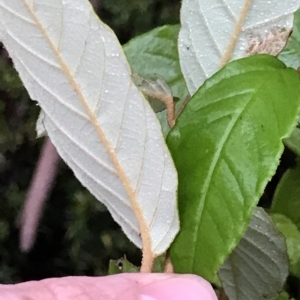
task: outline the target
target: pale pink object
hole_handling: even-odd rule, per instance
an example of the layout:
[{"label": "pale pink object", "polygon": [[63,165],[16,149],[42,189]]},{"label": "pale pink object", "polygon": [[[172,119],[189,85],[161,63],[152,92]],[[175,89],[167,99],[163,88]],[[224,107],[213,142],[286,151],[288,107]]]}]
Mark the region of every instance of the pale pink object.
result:
[{"label": "pale pink object", "polygon": [[55,148],[48,137],[44,143],[36,169],[28,191],[21,216],[20,223],[21,227],[20,232],[20,247],[22,251],[26,252],[30,250],[35,240],[40,219],[42,215],[43,208],[46,201],[52,188],[55,177],[58,169],[58,165],[60,158]]},{"label": "pale pink object", "polygon": [[200,277],[193,275],[163,274],[124,274],[102,277],[68,277],[48,279],[40,281],[34,281],[12,285],[0,285],[0,299],[3,300],[217,300],[216,294],[209,283]]}]

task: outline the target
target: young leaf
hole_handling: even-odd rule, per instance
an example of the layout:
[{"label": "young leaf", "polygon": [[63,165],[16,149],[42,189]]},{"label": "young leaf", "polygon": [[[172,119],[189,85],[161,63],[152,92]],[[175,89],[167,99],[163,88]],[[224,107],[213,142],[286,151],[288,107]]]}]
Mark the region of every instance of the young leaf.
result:
[{"label": "young leaf", "polygon": [[274,39],[274,31],[278,33],[283,31],[287,31],[287,38],[292,27],[293,17],[293,13],[300,7],[300,0],[278,1],[240,0],[235,1],[231,0],[218,0],[210,1],[188,0],[183,0],[181,11],[181,27],[179,37],[179,54],[181,67],[191,95],[201,86],[204,81],[230,60],[244,57],[249,54],[251,49],[263,43],[269,43],[268,38],[272,33]]},{"label": "young leaf", "polygon": [[[184,101],[188,95],[187,87],[180,68],[177,45],[177,42],[179,30],[179,25],[168,25],[154,29],[149,32],[135,38],[130,41],[123,47],[124,51],[133,71],[141,76],[150,80],[156,80],[159,75],[171,89],[173,97],[179,98],[180,100],[176,105],[175,111],[178,112]],[[165,110],[157,113],[157,116],[160,121],[164,136],[168,134],[170,127],[167,121],[167,111]]]},{"label": "young leaf", "polygon": [[178,195],[181,229],[171,247],[171,256],[176,272],[195,273],[211,280],[225,259],[237,244],[246,229],[254,208],[263,192],[267,183],[275,172],[283,147],[281,139],[289,135],[296,122],[298,108],[300,104],[300,82],[298,74],[295,70],[286,67],[276,58],[266,55],[257,55],[235,61],[229,64],[205,82],[188,103],[168,136],[167,141],[179,175],[179,184]]},{"label": "young leaf", "polygon": [[266,212],[261,208],[256,208],[253,213],[252,219],[246,232],[240,242],[227,259],[219,271],[219,277],[223,285],[225,291],[230,300],[243,300],[264,299],[273,300],[277,298],[282,289],[288,274],[288,262],[287,251],[284,237],[278,230]]},{"label": "young leaf", "polygon": [[286,240],[287,249],[289,258],[290,266],[290,272],[294,275],[300,278],[300,232],[296,225],[288,218],[286,216],[279,214],[271,214],[271,217],[273,221],[276,225],[278,229],[284,236]]},{"label": "young leaf", "polygon": [[136,74],[134,74],[133,79],[135,83],[139,89],[145,96],[148,101],[155,112],[160,112],[167,109],[166,117],[170,128],[174,126],[175,122],[175,105],[171,89],[166,83],[163,78],[157,76],[156,80],[150,80],[143,78]]},{"label": "young leaf", "polygon": [[[176,105],[177,111],[179,110],[188,93],[185,81],[182,74],[179,61],[177,46],[177,42],[179,30],[179,25],[165,25],[134,38],[124,45],[123,49],[135,75],[135,73],[149,81],[154,80],[159,76],[163,79],[171,90],[174,97],[180,100]],[[167,113],[165,105],[160,101],[153,99],[151,99],[152,108],[157,112],[157,116],[161,124],[164,136],[166,136],[170,129],[170,127],[167,121]],[[38,122],[37,127],[38,136],[42,136],[46,134],[44,129],[40,122]]]},{"label": "young leaf", "polygon": [[114,33],[98,19],[87,0],[74,0],[40,1],[0,0],[0,37],[11,56],[20,76],[32,99],[37,100],[46,116],[43,123],[49,136],[61,156],[71,168],[79,180],[101,201],[107,206],[115,220],[119,223],[126,234],[137,246],[142,247],[147,258],[165,251],[169,246],[178,230],[178,223],[176,203],[177,174],[162,135],[160,126],[153,111],[132,82],[130,68]]},{"label": "young leaf", "polygon": [[179,30],[179,25],[165,25],[167,26],[160,27],[137,37],[133,39],[123,46],[124,51],[127,58],[133,71],[145,78],[155,80],[158,75],[163,78],[172,91],[173,96],[181,99],[186,97],[188,93],[184,79],[180,67],[177,46],[177,42]]},{"label": "young leaf", "polygon": [[271,207],[270,212],[275,213],[283,214],[290,219],[297,225],[298,229],[300,229],[300,166],[298,162],[298,166],[294,169],[287,170],[285,174],[282,177],[276,189],[272,203]]},{"label": "young leaf", "polygon": [[123,257],[117,260],[110,260],[109,262],[108,275],[111,275],[123,273],[135,273],[139,272],[139,268],[135,266],[130,262],[127,260],[126,256]]},{"label": "young leaf", "polygon": [[155,112],[159,112],[167,108],[166,107],[166,106],[169,99],[173,100],[172,92],[170,88],[166,83],[163,78],[159,77],[158,76],[155,80],[151,80],[144,78],[137,74],[133,74],[132,78],[134,82],[139,89],[146,97],[154,111]]}]

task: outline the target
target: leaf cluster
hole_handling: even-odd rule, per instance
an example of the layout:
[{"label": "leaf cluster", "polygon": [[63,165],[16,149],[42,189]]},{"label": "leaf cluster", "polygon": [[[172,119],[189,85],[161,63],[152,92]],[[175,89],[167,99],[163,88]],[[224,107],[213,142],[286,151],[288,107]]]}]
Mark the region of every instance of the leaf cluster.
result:
[{"label": "leaf cluster", "polygon": [[[181,12],[182,26],[166,25],[134,38],[122,47],[133,72],[149,86],[140,91],[154,99],[157,87],[158,94],[165,90],[176,98],[174,114],[177,118],[175,126],[170,129],[169,111],[160,106],[158,110],[153,101],[148,99],[156,114],[178,173],[178,208],[180,220],[180,230],[168,251],[176,273],[191,273],[199,275],[214,283],[218,292],[224,290],[229,299],[285,299],[290,296],[299,297],[299,290],[293,287],[300,279],[300,220],[299,216],[300,146],[299,121],[300,93],[299,76],[297,72],[300,40],[300,12],[295,13],[294,30],[288,44],[276,42],[286,47],[278,57],[268,56],[272,42],[282,33],[281,29],[263,38],[251,36],[257,33],[247,31],[250,27],[241,28],[241,42],[251,41],[247,55],[239,54],[246,50],[244,44],[231,56],[234,47],[225,49],[220,41],[221,55],[206,69],[208,57],[193,51],[193,47],[203,47],[192,29],[202,25],[187,18],[190,9],[184,1]],[[45,127],[64,158],[84,185],[106,205],[132,242],[143,248],[142,271],[149,261],[167,249],[177,232],[178,220],[171,197],[163,204],[160,198],[151,197],[151,205],[147,197],[152,196],[149,188],[158,176],[146,173],[148,161],[144,158],[138,179],[131,177],[132,168],[131,155],[124,158],[116,151],[117,147],[111,151],[108,136],[113,140],[115,136],[105,127],[108,123],[107,116],[93,117],[94,111],[90,110],[91,103],[85,100],[85,91],[77,88],[75,79],[72,84],[87,112],[89,131],[94,126],[108,155],[117,174],[116,178],[124,185],[125,193],[116,189],[110,202],[97,193],[100,187],[107,187],[107,182],[96,187],[91,169],[83,169],[68,152],[72,147],[61,145],[57,132],[71,130],[67,121],[60,126],[51,120],[51,102],[41,102],[45,116]],[[114,251],[113,247],[135,251],[110,227],[106,209],[101,205],[92,204],[92,197],[76,189],[72,195],[73,206],[66,214],[67,220],[75,220],[72,224],[64,224],[66,241],[72,243],[69,253],[70,259],[76,262],[78,272],[94,272],[101,275],[104,267],[102,261],[96,262],[95,257],[101,246],[105,251],[105,259]],[[155,157],[153,172],[160,170],[159,159],[163,158],[163,175],[171,179],[170,195],[174,193],[173,187],[176,177],[160,132],[155,138],[155,153],[148,142],[157,128],[147,103],[142,102],[133,109],[131,101],[121,118],[141,117],[140,108],[145,112],[146,124],[153,124],[146,129],[149,140],[145,139],[145,157],[151,152]],[[137,271],[135,267],[125,259],[111,264],[109,273]],[[82,161],[87,161],[92,157],[82,142],[76,153],[85,152]],[[7,73],[5,82],[11,82],[17,91],[21,84]],[[125,141],[121,133],[136,132],[135,128],[123,127],[117,141]],[[131,85],[125,94],[135,101],[136,89]],[[141,200],[130,189],[130,183],[139,182],[133,191],[142,191]],[[3,222],[3,229],[0,238],[6,240],[9,224]],[[125,90],[114,93],[104,87],[102,92],[111,93],[111,97],[118,98]],[[109,30],[104,36],[110,40],[113,50],[116,44]],[[165,193],[162,179],[157,192],[159,197]],[[151,180],[140,183],[141,174],[151,175]],[[100,234],[97,240],[90,232],[91,226]],[[100,214],[107,225],[98,227]],[[145,9],[148,4],[141,2],[135,9]],[[75,145],[79,136],[72,132],[72,141]],[[157,268],[162,271],[161,257],[159,258]],[[28,85],[34,98],[38,93]],[[162,225],[168,229],[161,238]],[[132,80],[124,73],[124,83]],[[217,40],[221,31],[211,34]],[[123,175],[123,170],[130,175],[128,180]],[[128,205],[135,215],[126,212]],[[110,116],[114,116],[115,110],[108,110]],[[250,56],[252,47],[257,55]],[[111,75],[105,69],[102,74]],[[232,57],[237,60],[227,63]],[[113,53],[109,58],[120,55]],[[115,203],[119,203],[117,213]],[[21,76],[27,76],[25,71]]]}]

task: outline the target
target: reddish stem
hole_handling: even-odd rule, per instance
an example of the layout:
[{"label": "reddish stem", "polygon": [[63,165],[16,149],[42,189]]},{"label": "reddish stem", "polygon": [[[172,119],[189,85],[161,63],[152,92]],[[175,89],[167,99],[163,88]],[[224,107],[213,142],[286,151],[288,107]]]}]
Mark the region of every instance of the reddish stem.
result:
[{"label": "reddish stem", "polygon": [[48,137],[43,146],[32,181],[29,188],[21,215],[20,244],[21,250],[25,252],[29,251],[34,243],[36,237],[37,229],[42,213],[45,202],[47,199],[53,185],[53,182],[56,176],[58,168],[59,156],[55,148]]}]

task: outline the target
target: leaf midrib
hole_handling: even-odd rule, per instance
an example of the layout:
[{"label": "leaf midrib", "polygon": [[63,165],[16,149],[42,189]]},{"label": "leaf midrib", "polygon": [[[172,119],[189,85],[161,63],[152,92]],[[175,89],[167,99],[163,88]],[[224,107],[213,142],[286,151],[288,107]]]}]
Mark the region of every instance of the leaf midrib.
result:
[{"label": "leaf midrib", "polygon": [[198,238],[203,211],[205,210],[205,206],[207,202],[206,198],[210,187],[210,183],[214,174],[217,165],[220,159],[222,151],[223,151],[231,133],[232,133],[234,128],[238,122],[237,122],[246,110],[251,101],[256,93],[264,86],[266,81],[263,82],[256,90],[254,94],[252,94],[250,98],[243,108],[239,114],[236,114],[236,119],[232,119],[230,123],[232,125],[223,136],[223,138],[216,148],[219,150],[215,154],[212,160],[208,174],[205,180],[202,188],[200,192],[201,198],[197,201],[201,204],[198,209],[197,218],[199,222],[196,227],[196,230],[194,236],[195,241],[195,245],[193,249],[193,256],[192,265],[195,265],[195,260],[196,256],[195,254],[198,247],[198,243],[203,241]]},{"label": "leaf midrib", "polygon": [[242,27],[248,15],[249,10],[253,0],[245,0],[244,6],[242,8],[238,19],[232,32],[227,46],[225,51],[220,60],[219,67],[220,69],[224,66],[230,61],[232,56],[233,56],[235,47],[238,41],[240,34],[242,30]]},{"label": "leaf midrib", "polygon": [[130,201],[132,209],[139,223],[143,248],[151,252],[152,246],[151,238],[148,226],[143,216],[142,210],[137,200],[137,196],[134,190],[131,185],[130,181],[121,165],[115,152],[112,146],[108,140],[98,121],[96,116],[89,107],[84,95],[81,91],[79,85],[73,77],[67,65],[58,51],[52,42],[45,29],[39,20],[34,12],[29,5],[26,0],[21,0],[26,8],[34,21],[37,27],[41,32],[51,49],[54,55],[57,59],[62,71],[66,76],[69,82],[75,91],[78,96],[79,100],[87,114],[91,123],[93,124],[100,140],[109,156],[116,170],[116,174],[119,178],[123,185],[126,193]]}]

